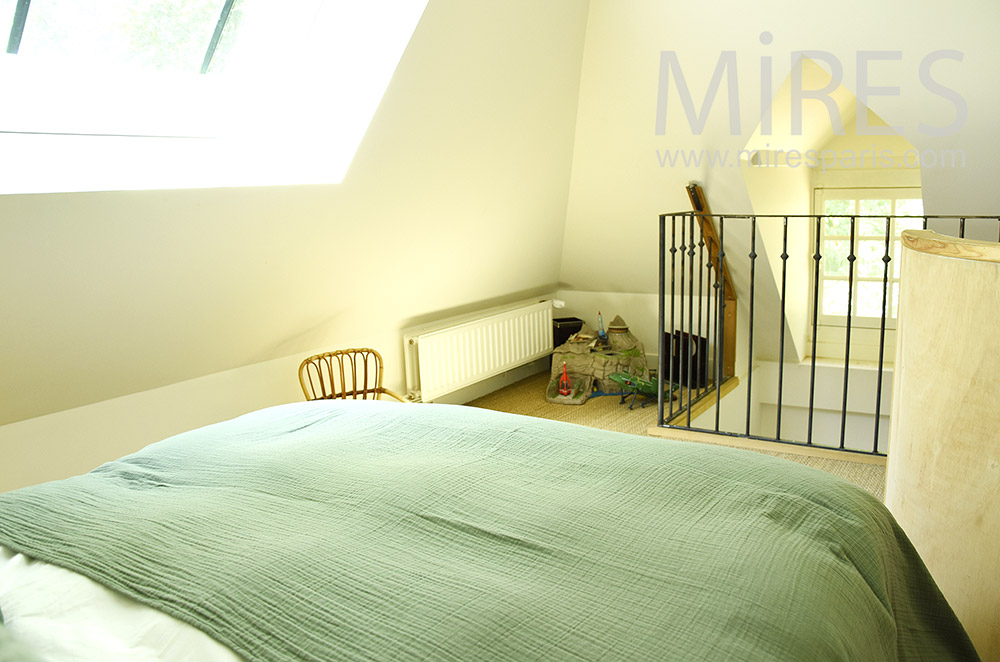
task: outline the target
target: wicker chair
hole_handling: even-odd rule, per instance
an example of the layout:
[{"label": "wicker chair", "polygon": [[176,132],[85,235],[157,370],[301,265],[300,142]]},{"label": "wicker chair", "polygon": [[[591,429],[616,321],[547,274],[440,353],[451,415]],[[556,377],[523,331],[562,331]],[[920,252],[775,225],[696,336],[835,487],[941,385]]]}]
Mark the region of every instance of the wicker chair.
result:
[{"label": "wicker chair", "polygon": [[375,349],[362,348],[337,350],[308,357],[301,362],[299,369],[299,380],[304,394],[307,400],[331,399],[381,399],[382,393],[401,401],[405,401],[402,397],[387,389],[382,387],[383,359]]}]

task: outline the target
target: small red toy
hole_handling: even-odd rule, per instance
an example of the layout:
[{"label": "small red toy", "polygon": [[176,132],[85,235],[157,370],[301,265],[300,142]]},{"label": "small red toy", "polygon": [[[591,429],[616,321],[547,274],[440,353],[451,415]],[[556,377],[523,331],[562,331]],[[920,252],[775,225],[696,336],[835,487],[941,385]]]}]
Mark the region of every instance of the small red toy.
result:
[{"label": "small red toy", "polygon": [[562,375],[559,380],[558,389],[559,394],[565,396],[571,394],[571,383],[567,373],[567,364],[564,362]]}]

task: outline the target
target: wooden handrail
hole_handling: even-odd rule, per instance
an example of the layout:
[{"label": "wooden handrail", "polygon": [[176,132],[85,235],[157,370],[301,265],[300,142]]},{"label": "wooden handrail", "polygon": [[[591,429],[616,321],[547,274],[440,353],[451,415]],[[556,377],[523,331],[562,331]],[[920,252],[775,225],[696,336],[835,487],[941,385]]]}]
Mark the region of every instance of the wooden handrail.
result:
[{"label": "wooden handrail", "polygon": [[[735,376],[736,336],[736,293],[725,256],[723,256],[722,263],[723,295],[725,302],[725,311],[723,321],[723,332],[726,340],[722,360],[722,380]],[[709,259],[713,269],[716,269],[721,242],[715,227],[714,218],[701,186],[692,181],[686,188],[690,200],[709,254]]]},{"label": "wooden handrail", "polygon": [[[705,240],[713,268],[717,263],[720,241],[715,227],[714,218],[702,188],[697,183],[691,182],[687,187],[687,192],[699,223],[702,234]],[[724,295],[727,301],[736,301],[736,296],[728,267],[728,263],[723,257],[722,268],[724,279]]]}]

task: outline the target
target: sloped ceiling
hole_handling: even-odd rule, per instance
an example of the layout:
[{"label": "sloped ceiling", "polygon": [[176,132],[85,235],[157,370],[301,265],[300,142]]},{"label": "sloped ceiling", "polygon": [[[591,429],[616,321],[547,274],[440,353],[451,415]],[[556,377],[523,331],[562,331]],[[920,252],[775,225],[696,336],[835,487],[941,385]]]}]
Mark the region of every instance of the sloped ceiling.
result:
[{"label": "sloped ceiling", "polygon": [[476,302],[552,287],[558,279],[587,5],[577,0],[478,2],[431,0],[343,184],[326,186],[2,196],[0,206],[0,424],[15,421],[318,348],[363,344],[375,338],[394,339],[382,348],[394,365],[401,365],[398,330],[411,318]]}]

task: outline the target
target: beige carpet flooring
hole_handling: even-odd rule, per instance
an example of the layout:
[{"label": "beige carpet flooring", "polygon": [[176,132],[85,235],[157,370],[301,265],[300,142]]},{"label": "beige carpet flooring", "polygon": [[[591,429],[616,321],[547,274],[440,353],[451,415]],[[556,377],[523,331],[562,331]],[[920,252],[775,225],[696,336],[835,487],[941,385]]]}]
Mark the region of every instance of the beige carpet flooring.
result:
[{"label": "beige carpet flooring", "polygon": [[[596,428],[646,436],[648,428],[656,425],[656,405],[652,404],[644,408],[637,406],[629,411],[627,404],[621,405],[619,397],[607,396],[591,398],[583,405],[563,405],[546,402],[544,395],[548,380],[548,373],[541,373],[468,403],[470,406],[574,423]],[[786,453],[779,451],[750,450],[746,452],[759,452],[810,466],[839,476],[867,490],[880,500],[884,500],[885,476],[884,466],[834,459]],[[733,444],[720,443],[729,446]]]}]

